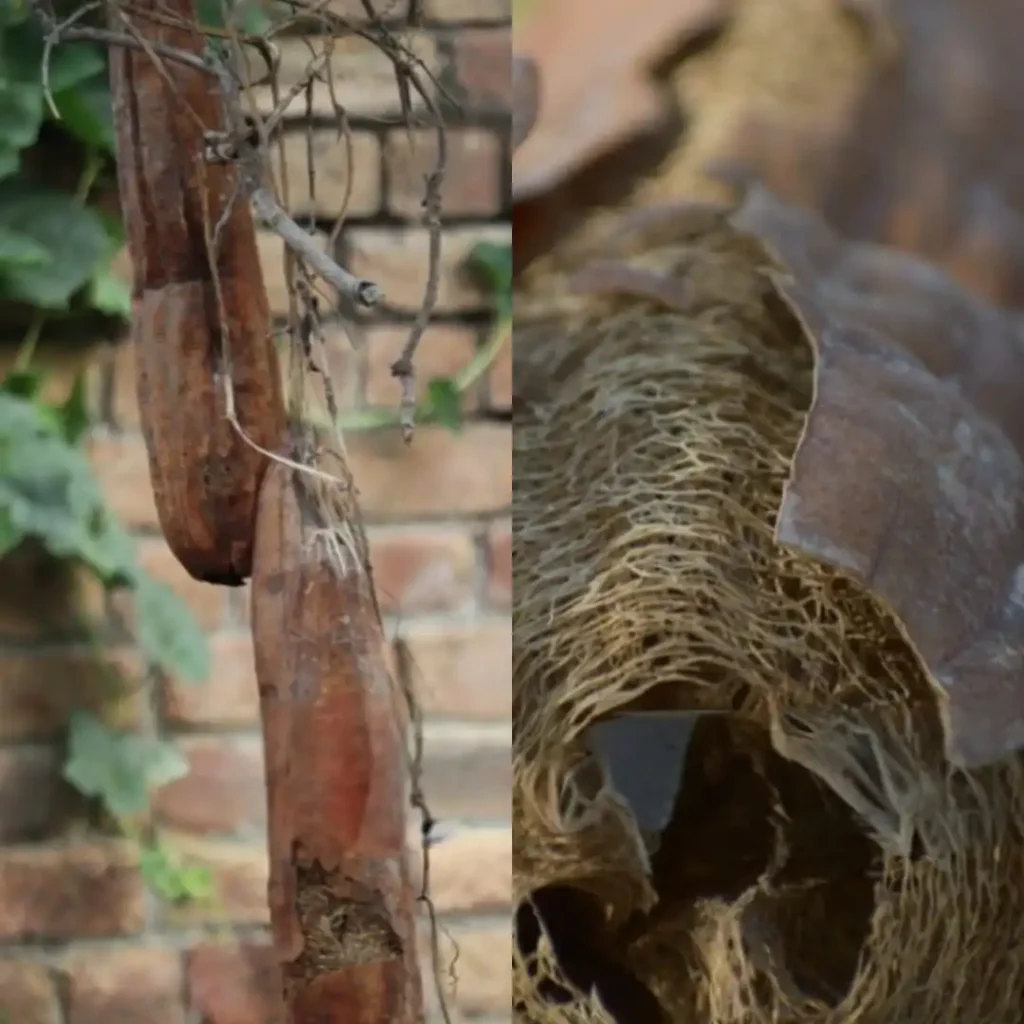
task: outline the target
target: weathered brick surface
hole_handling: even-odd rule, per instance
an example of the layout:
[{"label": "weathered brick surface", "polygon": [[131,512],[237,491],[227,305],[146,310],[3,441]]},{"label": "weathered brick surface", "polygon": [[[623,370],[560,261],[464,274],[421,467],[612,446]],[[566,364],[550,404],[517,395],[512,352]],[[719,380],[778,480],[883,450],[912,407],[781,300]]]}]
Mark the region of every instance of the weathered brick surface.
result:
[{"label": "weathered brick surface", "polygon": [[19,643],[48,642],[84,636],[101,625],[105,612],[104,589],[92,574],[83,569],[54,563],[35,548],[23,548],[3,559],[2,577],[3,584],[0,588],[0,642],[13,640]]},{"label": "weathered brick surface", "polygon": [[423,785],[432,814],[438,819],[481,819],[491,822],[510,818],[511,768],[510,736],[493,735],[489,732],[479,732],[467,726],[455,727],[428,723],[425,730],[425,755],[423,767]]},{"label": "weathered brick surface", "polygon": [[510,409],[512,404],[512,346],[510,338],[505,343],[490,370],[488,382],[488,403],[491,408]]},{"label": "weathered brick surface", "polygon": [[[331,60],[334,97],[324,74],[313,86],[313,115],[324,117],[335,117],[335,102],[344,108],[350,117],[397,118],[402,111],[393,66],[388,57],[369,42],[359,37],[349,36],[336,39]],[[281,96],[288,96],[295,83],[306,83],[311,58],[310,49],[299,39],[287,39],[280,44],[279,80]],[[438,71],[437,43],[430,34],[420,32],[399,33],[400,40],[432,71]],[[275,109],[270,86],[254,89],[260,111],[268,113]],[[298,92],[287,110],[288,118],[303,118],[306,111],[306,99],[303,90]],[[421,111],[425,107],[422,98],[415,94],[412,98],[412,110]],[[262,62],[257,58],[252,65],[258,77],[266,74]]]},{"label": "weathered brick surface", "polygon": [[[447,157],[441,191],[443,213],[447,217],[493,217],[501,211],[504,203],[503,151],[500,138],[492,132],[480,129],[453,129],[446,133]],[[388,210],[397,215],[414,219],[421,214],[425,193],[425,178],[436,166],[439,141],[435,131],[389,132],[385,148],[385,159],[388,177]]]},{"label": "weathered brick surface", "polygon": [[465,428],[458,435],[439,427],[422,427],[417,431],[415,443],[407,446],[395,432],[352,434],[347,441],[350,462],[360,494],[364,512],[368,517],[392,520],[417,518],[422,516],[477,515],[504,511],[511,504],[512,482],[511,455],[507,429],[489,424],[476,424]]},{"label": "weathered brick surface", "polygon": [[[502,912],[510,907],[512,898],[512,833],[510,828],[472,828],[457,833],[437,844],[430,851],[431,894],[436,912],[442,914],[462,914]],[[421,877],[422,858],[414,848],[413,864],[416,880]]]},{"label": "weathered brick surface", "polygon": [[[37,746],[0,747],[0,844],[27,842],[48,838],[60,833],[74,812],[81,816],[82,808],[78,795],[61,777],[61,759],[58,751],[51,747]],[[31,799],[26,799],[26,794],[31,794]]]},{"label": "weathered brick surface", "polygon": [[[417,347],[415,358],[417,397],[421,401],[426,397],[431,379],[438,377],[455,377],[474,357],[479,332],[471,326],[454,324],[436,324],[426,330]],[[409,328],[404,326],[383,326],[367,331],[365,401],[371,405],[396,407],[400,399],[400,385],[391,372],[391,366],[399,356],[409,334]],[[476,406],[477,389],[469,388],[464,397],[462,407],[464,414],[472,413]]]},{"label": "weathered brick surface", "polygon": [[[107,598],[87,575],[50,577],[44,563],[23,554],[4,561],[0,589],[0,938],[11,958],[0,958],[0,1011],[19,1024],[280,1024],[279,978],[266,942],[266,816],[258,700],[244,588],[228,592],[190,580],[160,539],[136,402],[133,351],[125,344],[92,350],[41,352],[52,371],[48,393],[57,397],[84,367],[89,403],[105,424],[91,436],[88,450],[112,510],[136,533],[140,562],[186,601],[210,638],[213,670],[204,686],[161,680],[156,695],[145,687],[138,652],[125,647],[123,627],[134,625],[130,601]],[[511,353],[507,348],[465,395],[462,431],[420,426],[413,446],[404,446],[394,431],[347,432],[347,447],[366,515],[377,584],[390,631],[398,628],[413,655],[419,699],[427,716],[423,785],[445,839],[432,849],[432,895],[441,914],[456,918],[460,955],[453,1021],[508,1022],[508,928],[504,920],[511,902],[510,757],[510,430],[479,415],[482,406],[507,408],[511,399]],[[337,96],[352,121],[352,173],[335,130],[328,85],[314,87],[316,200],[307,186],[303,95],[290,107],[283,130],[292,212],[301,219],[315,212],[322,246],[352,186],[337,255],[353,269],[378,281],[387,296],[386,308],[347,336],[329,295],[323,303],[328,363],[341,407],[396,405],[398,394],[390,369],[424,293],[428,237],[419,206],[437,142],[424,121],[414,125],[412,146],[401,124],[392,66],[362,39],[338,39],[332,60]],[[477,241],[509,242],[507,144],[501,135],[508,89],[508,0],[424,0],[423,23],[407,36],[462,106],[451,114],[439,310],[417,353],[420,397],[433,377],[457,376],[486,336],[491,297],[463,271],[466,257]],[[59,737],[70,711],[82,707],[101,713],[117,725],[155,730],[179,745],[190,772],[155,795],[153,819],[170,851],[211,871],[215,893],[208,903],[171,907],[144,891],[131,843],[98,838],[87,829],[89,806],[62,781]],[[278,318],[288,307],[280,239],[263,231],[259,243],[268,294]],[[298,38],[281,39],[283,93],[302,76],[310,56]],[[364,17],[361,0],[331,0],[331,9],[357,21]],[[101,641],[112,671],[100,669],[84,638]],[[17,943],[46,943],[47,963],[36,963]],[[401,18],[408,0],[378,0],[377,7]],[[417,822],[410,820],[410,858],[417,862]],[[123,252],[116,272],[131,274]]]},{"label": "weathered brick surface", "polygon": [[508,22],[512,15],[511,0],[424,0],[425,17],[441,22]]},{"label": "weathered brick surface", "polygon": [[0,940],[7,941],[126,935],[138,933],[144,925],[145,903],[142,884],[136,869],[137,857],[126,843],[107,841],[92,841],[59,848],[28,846],[0,848]]},{"label": "weathered brick surface", "polygon": [[265,788],[263,782],[262,742],[258,735],[234,737],[211,736],[182,738],[178,744],[189,765],[188,775],[164,787],[156,794],[154,804],[159,820],[167,827],[197,834],[237,833],[257,843],[266,828]]},{"label": "weathered brick surface", "polygon": [[164,683],[162,705],[166,720],[171,727],[192,727],[200,725],[231,726],[255,726],[259,719],[259,707],[251,638],[246,633],[217,635],[210,640],[211,670],[207,681],[200,685],[181,683],[171,679]]},{"label": "weathered brick surface", "polygon": [[208,924],[263,925],[270,923],[267,902],[268,867],[266,847],[261,843],[249,843],[231,840],[217,840],[167,833],[166,845],[185,864],[206,869],[212,881],[212,894],[210,899],[177,905],[165,905],[160,908],[160,922],[168,927],[178,928]]},{"label": "weathered brick surface", "polygon": [[182,995],[183,986],[181,961],[178,953],[169,949],[149,948],[81,949],[69,955],[61,965],[66,981],[68,1007],[67,1024],[171,1024],[185,1024],[186,1018]]},{"label": "weathered brick surface", "polygon": [[[258,251],[270,309],[273,315],[280,318],[286,317],[289,312],[289,293],[285,276],[285,258],[286,248],[282,240],[276,235],[266,232],[260,232],[257,236]],[[324,251],[327,247],[327,236],[322,232],[313,232],[313,238],[316,245]]]},{"label": "weathered brick surface", "polygon": [[202,944],[187,955],[187,982],[190,1007],[202,1017],[204,1024],[277,1024],[285,1019],[280,997],[280,976],[273,950],[267,945]]},{"label": "weathered brick surface", "polygon": [[[385,301],[390,308],[411,314],[421,307],[429,269],[429,233],[426,228],[412,227],[399,229],[367,227],[346,229],[342,247],[343,261],[354,273],[378,282],[383,290]],[[437,313],[463,313],[488,309],[489,299],[479,285],[465,270],[465,263],[473,248],[480,242],[511,243],[511,235],[508,227],[454,227],[445,232],[440,259],[440,277],[436,309]]]},{"label": "weathered brick surface", "polygon": [[507,608],[511,605],[512,593],[512,545],[511,524],[507,522],[492,527],[487,538],[487,557],[488,579],[487,596],[490,603],[497,607]]},{"label": "weathered brick surface", "polygon": [[472,601],[477,570],[477,555],[471,538],[465,528],[449,526],[406,526],[393,528],[381,527],[369,529],[369,537],[371,560],[378,597],[383,610],[405,616],[420,612],[439,612],[463,607]]},{"label": "weathered brick surface", "polygon": [[13,1024],[62,1024],[60,1005],[51,973],[44,964],[22,958],[0,959],[0,1020],[6,1020]]},{"label": "weathered brick surface", "polygon": [[[381,147],[378,139],[373,133],[358,131],[339,137],[337,129],[318,129],[308,132],[299,128],[284,135],[284,149],[289,189],[288,194],[289,208],[294,217],[303,217],[313,213],[324,219],[334,219],[344,211],[347,217],[364,217],[376,213],[380,208],[382,199],[381,178]],[[310,191],[309,170],[310,145],[312,160],[314,193]]]},{"label": "weathered brick surface", "polygon": [[[137,542],[137,556],[140,567],[158,581],[166,585],[187,604],[201,627],[208,631],[215,631],[224,625],[227,596],[225,590],[196,580],[187,573],[170,550],[162,537],[144,537]],[[120,619],[129,630],[134,631],[136,619],[130,593],[118,594],[115,603]]]},{"label": "weathered brick surface", "polygon": [[88,450],[94,468],[105,493],[110,511],[128,528],[152,531],[157,531],[159,527],[150,479],[148,460],[145,445],[141,435],[119,435],[99,433],[90,440]]},{"label": "weathered brick surface", "polygon": [[413,661],[421,706],[426,714],[451,719],[507,721],[511,714],[511,667],[512,641],[511,622],[507,616],[493,616],[454,624],[449,622],[411,623],[400,630]]},{"label": "weathered brick surface", "polygon": [[471,107],[506,110],[510,109],[511,73],[511,34],[509,28],[469,30],[458,33],[452,40],[452,70],[459,89],[459,98]]},{"label": "weathered brick surface", "polygon": [[[468,1020],[491,1014],[508,1014],[511,1003],[511,923],[468,924],[461,922],[448,924],[438,943],[442,966],[455,962],[456,981],[453,992],[449,979],[443,975],[442,983],[445,1000],[448,1006]],[[425,934],[420,940],[421,969],[425,978],[431,978],[430,944]]]},{"label": "weathered brick surface", "polygon": [[127,726],[137,719],[139,707],[138,691],[127,684],[137,684],[141,676],[141,664],[135,652],[107,650],[102,657],[83,647],[62,649],[57,648],[31,652],[24,650],[0,648],[0,740],[26,739],[52,736],[64,728],[68,717],[74,710],[90,710],[101,714],[112,724]]}]

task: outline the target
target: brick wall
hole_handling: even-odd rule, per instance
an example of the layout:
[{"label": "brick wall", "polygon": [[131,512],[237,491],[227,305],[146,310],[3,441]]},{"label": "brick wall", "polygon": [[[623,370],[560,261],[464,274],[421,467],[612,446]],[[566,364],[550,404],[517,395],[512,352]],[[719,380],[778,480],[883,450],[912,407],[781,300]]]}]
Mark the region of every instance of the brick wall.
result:
[{"label": "brick wall", "polygon": [[[141,883],[131,846],[93,831],[89,810],[60,779],[59,729],[69,709],[109,699],[97,656],[75,644],[72,625],[80,612],[110,641],[102,655],[134,679],[140,672],[134,652],[116,641],[118,614],[88,582],[52,578],[22,556],[6,560],[0,575],[0,1020],[7,1024],[263,1024],[275,1018],[275,983],[265,942],[265,816],[256,691],[246,619],[247,594],[195,583],[175,564],[157,530],[134,397],[132,352],[124,346],[91,356],[90,379],[99,425],[89,444],[112,507],[136,533],[143,564],[184,596],[210,636],[214,670],[204,687],[183,688],[171,680],[138,689],[124,698],[124,715],[175,739],[191,765],[190,775],[159,792],[155,812],[169,844],[213,873],[216,908],[163,906]],[[459,435],[423,428],[409,450],[393,436],[352,435],[347,442],[366,513],[380,595],[392,629],[399,626],[418,667],[422,702],[427,713],[425,787],[435,816],[458,827],[433,852],[433,898],[459,948],[457,992],[449,999],[455,1020],[508,1021],[511,840],[509,824],[511,659],[509,518],[511,462],[509,429],[483,413],[510,405],[510,358],[507,350],[471,398],[474,416]],[[487,330],[486,299],[460,276],[457,265],[476,239],[509,240],[507,120],[509,53],[509,0],[425,0],[415,45],[463,110],[450,116],[445,274],[438,314],[419,351],[422,379],[462,367]],[[356,402],[393,404],[397,396],[388,369],[417,300],[424,273],[425,233],[415,222],[433,140],[417,131],[412,150],[403,130],[387,123],[395,92],[375,54],[344,43],[333,58],[354,129],[355,178],[341,248],[344,261],[382,283],[390,301],[383,322],[370,325],[360,353],[335,335],[334,361]],[[346,187],[340,150],[326,122],[316,141],[319,178],[315,205],[304,192],[303,135],[288,140],[296,209],[315,213],[327,230]],[[285,294],[276,239],[262,240],[271,301],[283,313]],[[44,348],[58,388],[84,356]],[[283,47],[283,75],[306,63],[300,43]]]}]

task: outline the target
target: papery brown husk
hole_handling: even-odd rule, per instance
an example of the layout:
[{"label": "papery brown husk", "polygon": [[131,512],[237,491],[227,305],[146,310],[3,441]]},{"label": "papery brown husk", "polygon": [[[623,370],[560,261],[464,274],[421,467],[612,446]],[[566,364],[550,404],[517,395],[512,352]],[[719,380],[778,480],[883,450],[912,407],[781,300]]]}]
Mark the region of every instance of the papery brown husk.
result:
[{"label": "papery brown husk", "polygon": [[[159,522],[172,552],[193,578],[217,584],[240,585],[251,573],[254,520],[261,477],[268,462],[263,452],[277,445],[286,424],[281,378],[272,336],[272,321],[256,245],[256,230],[237,166],[207,159],[205,132],[225,129],[224,110],[218,78],[174,61],[157,62],[141,50],[118,46],[111,50],[111,82],[117,140],[118,182],[133,273],[132,343],[136,354],[138,406]],[[196,20],[191,0],[173,0],[160,6],[158,22],[139,15],[135,29],[149,42],[200,56],[206,51],[203,35],[189,27]]]},{"label": "papery brown husk", "polygon": [[[698,35],[717,19],[706,2],[681,3],[664,9],[659,32],[648,26],[646,49],[633,48],[629,65],[612,58],[616,43],[635,17],[629,0],[604,6],[602,31],[589,33],[606,51],[581,46],[576,33],[551,31],[569,0],[554,0],[534,13],[519,36],[520,50],[537,55],[542,87],[537,130],[513,161],[518,266],[543,253],[603,204],[634,205],[701,199],[734,201],[737,185],[759,180],[783,199],[820,211],[844,236],[886,244],[927,257],[977,294],[1004,304],[1024,303],[1024,180],[1014,159],[1022,129],[1015,99],[1024,87],[1018,41],[1024,31],[1024,7],[1012,0],[738,0],[717,4],[718,33]],[[606,112],[617,146],[595,145],[590,134],[554,130],[563,124],[604,122],[589,106],[608,91],[621,99]],[[672,61],[668,33],[672,31],[681,56]],[[606,80],[626,83],[616,91]],[[630,109],[624,100],[641,97]]]},{"label": "papery brown husk", "polygon": [[[756,189],[729,218],[705,209],[679,217],[679,237],[632,254],[615,248],[601,269],[548,280],[516,323],[514,495],[514,806],[516,896],[556,883],[579,886],[602,904],[607,920],[603,944],[655,994],[670,1021],[710,1024],[1016,1024],[1024,1001],[1024,763],[1019,752],[1024,705],[1024,625],[1015,576],[1024,559],[1020,321],[968,296],[934,268],[891,252],[843,242],[817,222]],[[679,802],[656,855],[646,857],[631,816],[615,799],[576,786],[587,726],[618,708],[709,708],[726,714],[698,725]],[[548,948],[537,963],[515,962],[519,1020],[563,1024],[607,1019],[591,993],[566,1008],[544,1002],[538,980],[559,973]]]}]

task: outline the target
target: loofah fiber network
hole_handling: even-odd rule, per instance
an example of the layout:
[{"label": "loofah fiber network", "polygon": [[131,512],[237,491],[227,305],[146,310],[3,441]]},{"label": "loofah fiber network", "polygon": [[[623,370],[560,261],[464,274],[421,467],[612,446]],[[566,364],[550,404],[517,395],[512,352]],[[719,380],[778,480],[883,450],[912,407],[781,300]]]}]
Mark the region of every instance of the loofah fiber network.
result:
[{"label": "loofah fiber network", "polygon": [[[591,894],[605,913],[604,947],[649,988],[673,1023],[710,1024],[1017,1024],[1024,1012],[1024,778],[1019,761],[967,775],[944,766],[934,695],[896,620],[861,586],[774,543],[773,523],[814,390],[814,349],[769,284],[767,259],[757,245],[724,229],[657,254],[661,270],[686,280],[690,298],[685,312],[636,298],[597,296],[517,330],[514,533],[514,871],[518,900],[541,886],[570,884]],[[622,707],[714,710],[698,724],[674,818],[653,854],[644,849],[631,816],[584,761],[583,734],[593,721]],[[570,1003],[546,1000],[545,984],[562,978],[553,949],[546,943],[513,962],[517,1015],[521,1024],[579,1024],[609,1020],[595,995],[578,990]]]}]

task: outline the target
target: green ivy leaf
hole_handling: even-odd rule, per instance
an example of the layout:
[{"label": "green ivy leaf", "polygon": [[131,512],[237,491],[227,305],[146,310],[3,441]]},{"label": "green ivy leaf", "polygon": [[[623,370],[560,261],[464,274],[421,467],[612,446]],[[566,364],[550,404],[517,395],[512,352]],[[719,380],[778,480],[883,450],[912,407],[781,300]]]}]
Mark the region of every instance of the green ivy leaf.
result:
[{"label": "green ivy leaf", "polygon": [[41,72],[41,61],[44,50],[44,43],[39,27],[24,18],[11,19],[0,35],[0,136],[6,148],[19,151],[33,144],[36,139],[44,117],[44,97]]},{"label": "green ivy leaf", "polygon": [[[48,82],[51,94],[55,96],[106,72],[106,61],[100,48],[89,42],[65,42],[54,47],[51,51],[48,72]],[[42,53],[41,53],[36,72],[42,84]]]},{"label": "green ivy leaf", "polygon": [[432,419],[447,429],[457,433],[462,426],[461,394],[455,384],[450,378],[439,377],[431,380],[428,385],[428,393],[429,413]]},{"label": "green ivy leaf", "polygon": [[[262,4],[245,0],[237,0],[227,5],[230,10],[230,21],[238,31],[248,35],[262,35],[272,26],[272,22]],[[195,7],[199,23],[207,27],[220,28],[226,27],[224,15],[224,6],[220,0],[196,0]]]},{"label": "green ivy leaf", "polygon": [[9,146],[4,140],[0,140],[0,181],[18,173],[20,169],[20,150]]},{"label": "green ivy leaf", "polygon": [[53,94],[54,104],[60,116],[60,124],[69,133],[89,147],[110,153],[114,153],[116,141],[111,97],[107,75],[105,71],[73,86]]},{"label": "green ivy leaf", "polygon": [[127,284],[108,266],[96,272],[90,282],[88,296],[89,305],[98,311],[110,316],[118,316],[126,320],[130,318],[132,306],[131,292]]},{"label": "green ivy leaf", "polygon": [[43,382],[42,375],[37,371],[16,369],[9,372],[0,384],[0,388],[4,393],[23,398],[33,400],[38,396]]},{"label": "green ivy leaf", "polygon": [[71,716],[68,729],[68,756],[63,769],[64,778],[85,795],[100,799],[112,815],[119,820],[128,819],[145,811],[149,804],[150,792],[187,774],[189,765],[173,745],[156,739],[113,731],[90,712],[76,711]]},{"label": "green ivy leaf", "polygon": [[6,155],[3,162],[4,178],[16,170],[20,151],[32,145],[36,140],[44,116],[44,99],[41,86],[17,82],[0,75],[0,137],[3,141],[3,149]]},{"label": "green ivy leaf", "polygon": [[0,506],[0,560],[19,546],[25,538],[25,533],[15,525],[6,509]]},{"label": "green ivy leaf", "polygon": [[471,252],[469,258],[470,269],[476,273],[487,286],[498,315],[504,319],[512,317],[512,281],[513,273],[512,250],[511,245],[489,242],[482,242],[477,244]]},{"label": "green ivy leaf", "polygon": [[133,578],[133,585],[137,618],[137,642],[153,664],[186,683],[200,683],[206,679],[210,668],[210,658],[205,636],[186,605],[167,586],[138,571]]},{"label": "green ivy leaf", "polygon": [[0,230],[27,236],[40,249],[46,251],[50,260],[46,265],[18,266],[0,264],[0,297],[26,303],[47,309],[65,309],[74,294],[91,279],[97,269],[113,256],[112,242],[100,217],[69,194],[40,188],[17,177],[0,182]]},{"label": "green ivy leaf", "polygon": [[84,373],[80,372],[76,376],[71,391],[65,401],[55,409],[62,434],[69,444],[76,444],[82,437],[89,426],[90,420],[88,411],[86,386]]},{"label": "green ivy leaf", "polygon": [[213,894],[212,874],[208,869],[196,866],[183,866],[174,855],[158,842],[140,847],[140,873],[150,889],[167,902],[182,903],[208,900]]},{"label": "green ivy leaf", "polygon": [[0,507],[16,531],[35,538],[55,557],[77,559],[89,566],[108,584],[128,578],[135,568],[134,552],[130,537],[106,509],[102,490],[84,453],[66,439],[60,411],[15,394],[0,391]]},{"label": "green ivy leaf", "polygon": [[0,275],[7,268],[36,268],[48,266],[52,262],[51,253],[28,234],[0,226]]}]

